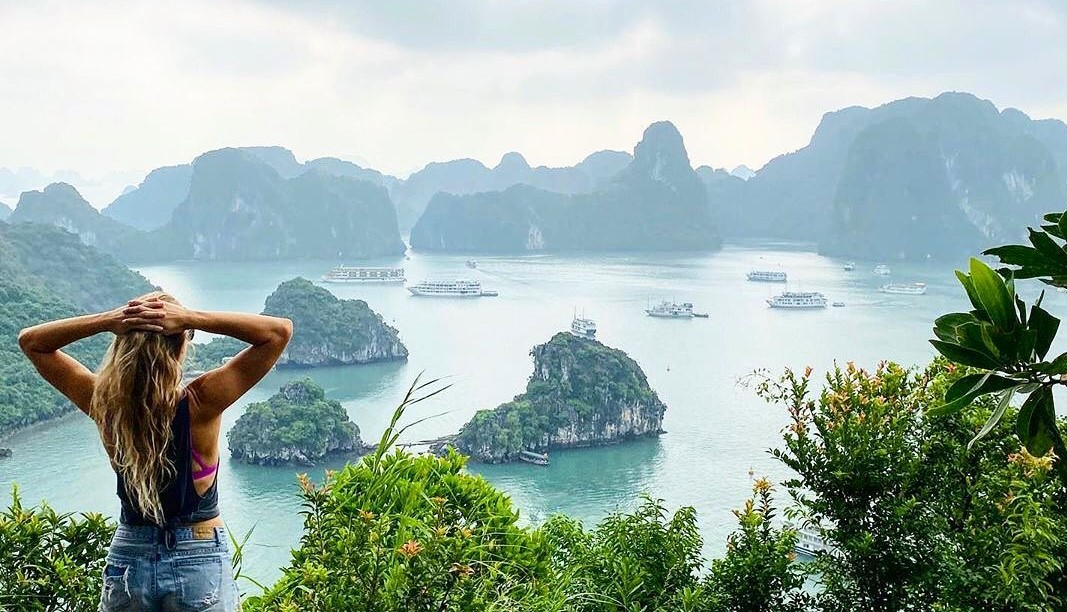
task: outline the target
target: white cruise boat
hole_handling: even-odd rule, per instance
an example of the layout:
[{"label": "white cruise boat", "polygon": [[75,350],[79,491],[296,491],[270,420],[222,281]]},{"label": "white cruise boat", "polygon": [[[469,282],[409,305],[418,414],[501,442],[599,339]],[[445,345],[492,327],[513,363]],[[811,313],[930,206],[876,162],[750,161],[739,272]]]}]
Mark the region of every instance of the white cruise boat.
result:
[{"label": "white cruise boat", "polygon": [[479,281],[459,279],[455,280],[423,280],[417,284],[406,287],[413,295],[429,297],[459,297],[463,298],[497,296],[497,291],[483,290]]},{"label": "white cruise boat", "polygon": [[645,310],[646,314],[653,317],[668,318],[690,318],[697,316],[693,311],[693,304],[688,302],[682,303],[678,303],[663,301]]},{"label": "white cruise boat", "polygon": [[474,269],[478,268],[478,262],[475,260],[467,260],[465,265],[469,268]]},{"label": "white cruise boat", "polygon": [[783,271],[754,270],[747,273],[747,278],[749,281],[760,282],[774,282],[783,283],[787,282],[787,273]]},{"label": "white cruise boat", "polygon": [[403,268],[370,267],[359,267],[342,265],[332,269],[322,277],[322,282],[335,283],[390,283],[397,282],[401,283],[405,281],[405,272]]},{"label": "white cruise boat", "polygon": [[891,274],[891,270],[889,266],[884,264],[878,264],[872,271],[877,275],[884,276],[888,276]]},{"label": "white cruise boat", "polygon": [[798,528],[791,525],[797,532],[797,541],[794,548],[796,552],[807,557],[814,557],[820,553],[831,551],[832,547],[825,542],[817,530],[808,528]]},{"label": "white cruise boat", "polygon": [[879,291],[883,293],[895,294],[918,295],[925,294],[927,288],[925,283],[913,283],[909,284],[895,283],[888,283],[880,287]]},{"label": "white cruise boat", "polygon": [[587,318],[575,316],[572,321],[570,330],[572,334],[577,336],[591,339],[595,338],[597,330],[596,323],[592,320]]},{"label": "white cruise boat", "polygon": [[828,304],[828,300],[822,293],[816,292],[784,292],[766,301],[771,308],[801,309],[826,308]]}]

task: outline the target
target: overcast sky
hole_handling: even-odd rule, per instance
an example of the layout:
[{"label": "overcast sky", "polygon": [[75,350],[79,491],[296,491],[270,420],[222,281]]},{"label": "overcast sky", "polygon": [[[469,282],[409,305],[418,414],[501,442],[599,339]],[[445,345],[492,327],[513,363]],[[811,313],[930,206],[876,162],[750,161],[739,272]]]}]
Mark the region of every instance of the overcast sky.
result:
[{"label": "overcast sky", "polygon": [[0,167],[75,171],[103,182],[90,198],[98,206],[115,184],[139,180],[152,167],[187,162],[202,151],[229,145],[278,144],[293,149],[301,160],[330,154],[403,176],[430,161],[471,156],[493,166],[506,151],[519,150],[534,165],[571,165],[599,148],[631,150],[647,123],[668,118],[680,128],[694,165],[758,167],[776,155],[805,145],[823,112],[851,105],[876,105],[908,95],[931,96],[946,90],[968,91],[1036,117],[1067,117],[1067,0],[664,0],[457,0],[193,2],[0,2]]}]

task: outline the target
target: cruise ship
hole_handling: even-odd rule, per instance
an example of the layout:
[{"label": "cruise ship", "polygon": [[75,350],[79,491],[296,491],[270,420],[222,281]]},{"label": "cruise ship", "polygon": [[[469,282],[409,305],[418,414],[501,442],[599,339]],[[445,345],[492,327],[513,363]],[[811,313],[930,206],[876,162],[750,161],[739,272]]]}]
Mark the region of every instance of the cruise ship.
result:
[{"label": "cruise ship", "polygon": [[572,321],[571,326],[571,333],[577,336],[591,339],[595,338],[597,330],[596,324],[593,320],[582,317],[575,316]]},{"label": "cruise ship", "polygon": [[693,309],[693,304],[688,302],[680,303],[663,301],[645,310],[646,314],[653,317],[666,318],[706,318],[709,316],[705,313],[696,313]]},{"label": "cruise ship", "polygon": [[816,529],[801,527],[797,527],[793,525],[787,524],[787,526],[796,530],[797,534],[797,540],[795,546],[795,552],[806,557],[815,557],[820,553],[832,551],[833,547],[827,544]]},{"label": "cruise ship", "polygon": [[431,297],[460,297],[464,298],[477,297],[489,297],[498,295],[497,291],[483,290],[480,282],[472,280],[457,279],[459,280],[424,280],[407,288],[413,295]]},{"label": "cruise ship", "polygon": [[783,271],[754,270],[747,273],[747,278],[749,281],[762,282],[774,282],[783,283],[787,282],[787,273]]},{"label": "cruise ship", "polygon": [[887,283],[889,284],[882,285],[879,290],[884,293],[895,294],[918,295],[926,294],[926,287],[925,283],[913,283],[909,284],[893,283]]},{"label": "cruise ship", "polygon": [[768,305],[773,308],[798,309],[803,309],[826,308],[828,304],[828,300],[822,293],[816,292],[785,292],[767,300]]},{"label": "cruise ship", "polygon": [[342,265],[332,269],[322,277],[322,282],[333,283],[389,283],[406,281],[404,268],[366,267],[359,267]]},{"label": "cruise ship", "polygon": [[872,271],[877,275],[884,276],[888,276],[891,274],[891,270],[889,266],[884,264],[878,264]]}]

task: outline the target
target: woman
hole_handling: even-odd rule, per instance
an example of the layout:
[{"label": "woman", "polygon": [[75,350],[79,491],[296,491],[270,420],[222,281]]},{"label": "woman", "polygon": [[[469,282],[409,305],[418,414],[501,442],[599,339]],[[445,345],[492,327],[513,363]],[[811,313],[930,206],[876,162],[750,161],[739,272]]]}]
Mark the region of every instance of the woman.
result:
[{"label": "woman", "polygon": [[[167,610],[228,611],[238,609],[238,593],[232,574],[227,537],[218,509],[217,474],[220,454],[218,444],[222,413],[271,370],[292,335],[290,320],[260,315],[189,310],[165,293],[151,293],[112,311],[44,323],[21,331],[18,343],[42,376],[96,422],[105,449],[117,476],[117,491],[121,504],[120,522],[108,553],[99,610]],[[251,345],[219,368],[205,373],[182,388],[182,362],[195,329],[233,337]],[[116,334],[96,375],[61,350],[67,344],[104,332]]]}]

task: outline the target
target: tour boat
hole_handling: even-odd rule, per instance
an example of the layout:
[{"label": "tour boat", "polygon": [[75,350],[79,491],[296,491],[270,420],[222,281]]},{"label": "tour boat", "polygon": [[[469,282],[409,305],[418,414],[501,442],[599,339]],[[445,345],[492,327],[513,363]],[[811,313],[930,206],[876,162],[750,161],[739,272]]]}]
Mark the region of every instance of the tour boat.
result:
[{"label": "tour boat", "polygon": [[925,283],[913,283],[909,284],[895,283],[889,283],[882,286],[879,290],[884,293],[895,294],[918,295],[926,294],[926,287]]},{"label": "tour boat", "polygon": [[519,460],[536,465],[547,466],[549,465],[549,457],[547,453],[538,453],[523,449],[518,456]]},{"label": "tour boat", "polygon": [[645,310],[646,314],[653,317],[664,318],[690,318],[697,317],[706,318],[708,315],[704,313],[694,313],[693,308],[693,304],[688,302],[678,303],[663,301]]},{"label": "tour boat", "polygon": [[596,324],[593,320],[575,315],[571,324],[571,333],[577,336],[591,339],[595,337],[597,330]]},{"label": "tour boat", "polygon": [[333,283],[389,283],[406,281],[404,268],[368,267],[359,267],[342,265],[332,269],[322,277],[322,282]]},{"label": "tour boat", "polygon": [[837,307],[844,307],[845,303],[841,301],[834,301],[833,303],[832,301],[832,306],[836,308]]},{"label": "tour boat", "polygon": [[775,282],[782,283],[787,282],[787,273],[783,271],[754,270],[747,273],[747,278],[749,281],[762,282]]},{"label": "tour boat", "polygon": [[797,533],[797,540],[795,546],[796,552],[807,557],[814,557],[820,553],[831,551],[831,546],[826,543],[817,530],[803,527],[799,528],[794,527]]},{"label": "tour boat", "polygon": [[876,275],[884,276],[888,276],[891,274],[891,270],[889,266],[884,264],[879,264],[873,270]]},{"label": "tour boat", "polygon": [[822,294],[818,292],[785,292],[767,300],[768,305],[773,308],[796,309],[802,309],[825,308],[828,303],[827,298]]},{"label": "tour boat", "polygon": [[854,271],[856,267],[856,266],[855,262],[846,262],[843,267],[844,271]]},{"label": "tour boat", "polygon": [[459,297],[463,298],[497,296],[497,291],[483,290],[479,281],[460,279],[455,280],[423,280],[417,284],[406,287],[413,295],[429,297]]},{"label": "tour boat", "polygon": [[475,269],[478,267],[478,262],[475,260],[466,260],[466,265],[468,268]]}]

